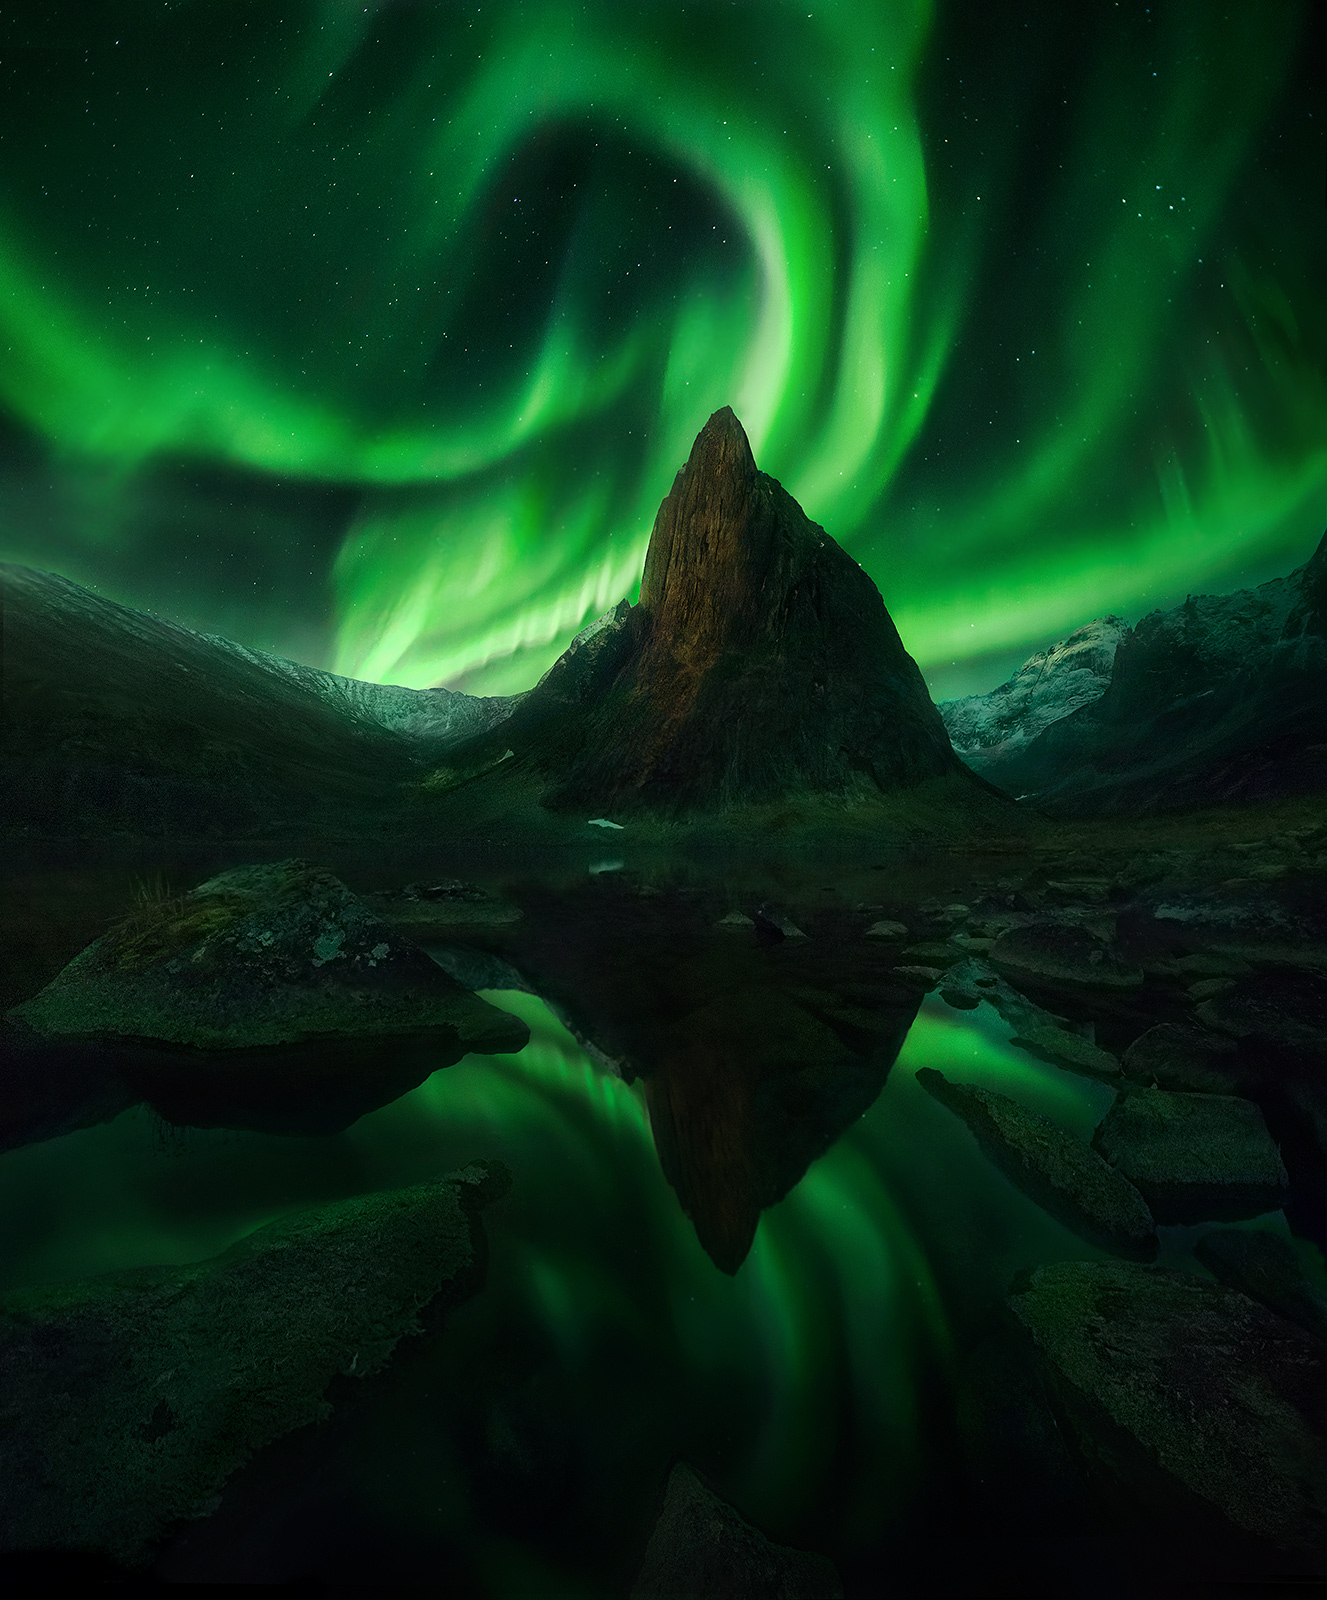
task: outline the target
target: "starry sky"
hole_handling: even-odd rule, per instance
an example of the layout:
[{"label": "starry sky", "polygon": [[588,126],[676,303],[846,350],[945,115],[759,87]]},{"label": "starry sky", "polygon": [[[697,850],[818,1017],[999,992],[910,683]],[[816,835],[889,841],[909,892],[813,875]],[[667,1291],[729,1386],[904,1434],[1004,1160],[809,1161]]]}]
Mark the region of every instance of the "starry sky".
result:
[{"label": "starry sky", "polygon": [[871,574],[937,698],[992,687],[1034,649],[1105,612],[1127,616],[1277,576],[1307,558],[1327,522],[1327,267],[1323,110],[1312,72],[1324,44],[1322,7],[1213,0],[791,4],[512,0],[494,5],[210,0],[29,4],[0,11],[0,557],[61,572],[111,598],[358,678],[504,694],[530,686],[583,624],[637,588],[654,511],[709,413],[733,404],[758,458]]}]

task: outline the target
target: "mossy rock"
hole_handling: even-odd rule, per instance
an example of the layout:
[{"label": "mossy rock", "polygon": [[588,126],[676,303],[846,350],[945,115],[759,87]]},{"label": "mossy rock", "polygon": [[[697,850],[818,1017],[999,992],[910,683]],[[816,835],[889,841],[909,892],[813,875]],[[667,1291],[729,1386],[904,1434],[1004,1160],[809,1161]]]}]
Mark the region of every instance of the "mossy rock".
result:
[{"label": "mossy rock", "polygon": [[510,1176],[499,1164],[477,1162],[436,1182],[344,1200],[272,1221],[215,1258],[178,1267],[142,1269],[79,1282],[12,1291],[0,1303],[0,1548],[9,1551],[82,1551],[141,1566],[177,1520],[208,1514],[229,1475],[261,1447],[330,1413],[328,1389],[338,1375],[364,1380],[385,1367],[402,1338],[419,1334],[481,1285],[485,1256],[480,1210],[507,1191]]}]

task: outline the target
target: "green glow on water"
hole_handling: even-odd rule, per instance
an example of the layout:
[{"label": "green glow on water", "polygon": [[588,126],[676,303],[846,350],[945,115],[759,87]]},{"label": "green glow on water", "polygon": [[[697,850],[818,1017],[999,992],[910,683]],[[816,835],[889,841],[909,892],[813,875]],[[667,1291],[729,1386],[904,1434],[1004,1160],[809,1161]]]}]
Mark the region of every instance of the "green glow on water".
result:
[{"label": "green glow on water", "polygon": [[[335,546],[278,581],[328,593],[335,615],[323,664],[358,677],[504,693],[529,686],[586,620],[635,590],[655,509],[707,414],[731,402],[765,466],[871,571],[923,667],[1031,646],[1109,609],[1129,613],[1305,555],[1327,504],[1327,327],[1321,314],[1322,231],[1300,196],[1302,7],[1225,15],[1196,0],[1134,18],[1105,9],[1071,37],[1048,13],[1014,39],[957,4],[641,8],[534,0],[516,6],[363,12],[323,6],[223,23],[204,7],[123,16],[116,50],[94,48],[65,84],[19,80],[0,209],[0,403],[43,441],[60,472],[101,474],[97,495],[60,534],[65,563],[130,603],[172,603],[271,648],[301,649],[264,604],[129,511],[162,466],[187,461],[358,492]],[[9,516],[4,554],[40,563],[42,534]]]},{"label": "green glow on water", "polygon": [[[411,1183],[484,1155],[508,1162],[514,1191],[485,1216],[492,1250],[487,1287],[450,1321],[445,1360],[463,1363],[511,1336],[544,1341],[562,1402],[573,1407],[608,1495],[618,1451],[663,1467],[678,1454],[696,1462],[766,1526],[790,1529],[819,1504],[842,1548],[867,1545],[904,1503],[916,1476],[920,1384],[948,1381],[954,1315],[1004,1290],[1018,1265],[1093,1252],[1017,1194],[979,1155],[964,1127],[914,1083],[918,1065],[938,1064],[957,1078],[997,1085],[1085,1132],[1100,1111],[1100,1087],[1024,1060],[986,1022],[927,1003],[879,1100],[762,1220],[749,1258],[731,1279],[709,1263],[657,1165],[642,1090],[597,1071],[564,1027],[531,995],[493,991],[485,997],[522,1014],[533,1030],[530,1046],[515,1057],[468,1057],[336,1136],[318,1139],[189,1130],[170,1135],[146,1112],[0,1156],[0,1200],[11,1223],[0,1247],[0,1284],[52,1281],[137,1265],[202,1259],[282,1212],[347,1194]],[[377,1449],[396,1461],[411,1437],[433,1466],[404,1503],[366,1468],[364,1493],[386,1520],[450,1518],[463,1525],[465,1468],[440,1416],[398,1401],[376,1426]]]}]

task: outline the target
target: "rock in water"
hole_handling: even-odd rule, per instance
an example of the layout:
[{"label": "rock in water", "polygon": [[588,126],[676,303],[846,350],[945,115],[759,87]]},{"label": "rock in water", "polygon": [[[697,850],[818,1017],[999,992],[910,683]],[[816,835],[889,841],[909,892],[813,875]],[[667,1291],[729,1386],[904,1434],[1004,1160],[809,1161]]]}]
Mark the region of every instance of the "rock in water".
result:
[{"label": "rock in water", "polygon": [[523,1024],[465,993],[415,946],[381,922],[333,874],[306,861],[288,860],[271,865],[239,868],[224,872],[177,899],[150,904],[79,954],[40,994],[9,1013],[39,1032],[60,1038],[112,1035],[215,1050],[295,1045],[314,1039],[392,1037],[442,1027],[458,1032],[470,1048],[516,1049],[529,1035]]},{"label": "rock in water", "polygon": [[1205,1235],[1195,1246],[1195,1256],[1223,1284],[1265,1304],[1270,1309],[1296,1323],[1320,1339],[1327,1339],[1327,1295],[1312,1281],[1296,1249],[1288,1239],[1261,1229],[1225,1228]]},{"label": "rock in water", "polygon": [[1021,1190],[1063,1224],[1100,1247],[1136,1259],[1151,1260],[1157,1252],[1157,1236],[1153,1219],[1139,1191],[1093,1150],[1043,1116],[1028,1110],[1008,1096],[976,1086],[951,1083],[937,1069],[921,1068],[916,1075],[919,1084],[966,1122],[987,1157]]},{"label": "rock in water", "polygon": [[1143,1194],[1158,1222],[1192,1224],[1202,1221],[1239,1220],[1282,1208],[1287,1198],[1288,1176],[1257,1104],[1242,1097],[1132,1088],[1121,1094],[1096,1131],[1093,1145]]},{"label": "rock in water", "polygon": [[82,952],[38,995],[7,1013],[35,1045],[65,1053],[80,1045],[104,1059],[172,1122],[310,1132],[334,1131],[471,1051],[494,1053],[520,1050],[530,1037],[524,1023],[467,992],[411,942],[379,919],[331,873],[306,861],[287,861],[226,871],[185,895],[147,904]]},{"label": "rock in water", "polygon": [[953,754],[943,723],[870,578],[775,480],[757,470],[743,427],[727,407],[711,416],[655,518],[638,606],[622,605],[561,658],[500,731],[502,740],[544,776],[544,804],[556,808],[589,807],[614,814],[642,806],[666,813],[747,805],[816,793],[863,799],[949,775],[963,792],[993,797]]},{"label": "rock in water", "polygon": [[1191,1273],[1119,1262],[1062,1262],[1034,1270],[1007,1302],[1034,1345],[1062,1427],[1095,1483],[1152,1517],[1320,1555],[1327,1537],[1327,1404],[1321,1343],[1247,1297]]},{"label": "rock in water", "polygon": [[833,1564],[823,1556],[773,1544],[702,1483],[685,1463],[678,1463],[670,1474],[662,1512],[649,1541],[642,1569],[631,1592],[631,1600],[801,1600],[837,1600],[844,1593]]},{"label": "rock in water", "polygon": [[506,1192],[510,1176],[498,1163],[476,1162],[447,1178],[401,1190],[364,1195],[280,1219],[251,1234],[216,1258],[179,1267],[140,1269],[85,1281],[13,1291],[0,1302],[0,1398],[5,1445],[0,1455],[0,1548],[10,1551],[68,1550],[101,1553],[128,1565],[142,1565],[176,1520],[210,1512],[227,1477],[257,1449],[332,1411],[325,1394],[337,1375],[365,1378],[384,1368],[402,1338],[417,1333],[481,1286],[485,1259],[480,1209]]}]

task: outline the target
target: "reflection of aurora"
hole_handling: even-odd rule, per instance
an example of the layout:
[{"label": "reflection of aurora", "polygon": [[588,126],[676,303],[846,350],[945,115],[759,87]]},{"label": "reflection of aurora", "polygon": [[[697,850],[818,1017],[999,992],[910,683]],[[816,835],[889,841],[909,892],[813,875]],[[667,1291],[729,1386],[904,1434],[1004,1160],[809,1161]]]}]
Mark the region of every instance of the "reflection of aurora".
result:
[{"label": "reflection of aurora", "polygon": [[[630,1488],[683,1454],[714,1474],[747,1510],[786,1534],[850,1551],[878,1538],[917,1484],[921,1390],[946,1381],[953,1317],[1004,1292],[1017,1266],[1093,1252],[1016,1193],[978,1156],[966,1130],[913,1082],[921,1064],[1005,1088],[1084,1134],[1111,1092],[1026,1059],[978,1018],[927,1003],[877,1104],[762,1221],[752,1253],[733,1279],[717,1271],[703,1253],[658,1170],[640,1090],[599,1073],[540,1002],[525,994],[489,994],[530,1021],[533,1041],[520,1056],[466,1059],[337,1137],[319,1140],[186,1131],[173,1155],[143,1114],[0,1157],[0,1190],[9,1216],[30,1219],[5,1238],[2,1281],[27,1282],[210,1254],[284,1209],[346,1193],[409,1183],[481,1155],[507,1160],[516,1177],[512,1195],[487,1215],[492,1254],[486,1289],[448,1324],[447,1368],[462,1387],[491,1349],[510,1341],[539,1347],[546,1380],[540,1394],[589,1461],[583,1516],[640,1516]],[[417,1492],[379,1510],[396,1519],[471,1518],[463,1462],[439,1409],[399,1401],[373,1436],[397,1459],[419,1448]],[[520,1434],[519,1395],[499,1427]]]},{"label": "reflection of aurora", "polygon": [[[363,491],[334,563],[337,670],[414,685],[447,680],[490,692],[527,687],[583,620],[635,588],[654,509],[705,416],[732,402],[760,459],[871,571],[923,666],[1029,645],[1105,610],[1134,612],[1193,588],[1290,564],[1320,529],[1327,470],[1321,207],[1298,195],[1296,50],[1305,22],[1295,6],[1219,12],[1201,0],[1090,21],[1005,9],[994,33],[973,8],[927,4],[645,8],[535,0],[488,9],[312,6],[294,23],[188,5],[151,24],[128,15],[63,85],[37,81],[15,105],[0,198],[0,400],[72,462],[109,461],[121,487],[157,462],[189,458]],[[110,515],[70,564],[95,579]],[[152,603],[152,559],[115,596]],[[279,627],[248,642],[282,647]]]}]

